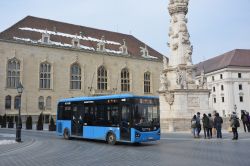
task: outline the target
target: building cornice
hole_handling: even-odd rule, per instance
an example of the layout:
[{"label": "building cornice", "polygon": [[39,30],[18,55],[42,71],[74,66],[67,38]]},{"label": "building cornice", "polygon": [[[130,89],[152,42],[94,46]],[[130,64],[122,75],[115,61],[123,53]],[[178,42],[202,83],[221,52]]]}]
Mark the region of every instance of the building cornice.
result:
[{"label": "building cornice", "polygon": [[8,43],[24,45],[38,47],[45,48],[60,49],[70,51],[81,52],[94,54],[110,56],[116,57],[120,57],[134,59],[142,60],[147,61],[158,62],[162,62],[161,60],[157,59],[148,59],[137,57],[132,56],[128,54],[129,55],[125,55],[121,54],[122,55],[111,53],[105,52],[91,51],[83,49],[75,48],[71,48],[58,46],[46,44],[29,43],[20,41],[16,41],[10,40],[0,39],[0,42],[4,42]]}]

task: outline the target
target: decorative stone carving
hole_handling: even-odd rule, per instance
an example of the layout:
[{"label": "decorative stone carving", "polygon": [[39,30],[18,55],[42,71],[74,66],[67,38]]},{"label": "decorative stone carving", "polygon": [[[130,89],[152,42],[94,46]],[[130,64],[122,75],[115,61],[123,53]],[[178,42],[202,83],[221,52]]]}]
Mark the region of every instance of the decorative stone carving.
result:
[{"label": "decorative stone carving", "polygon": [[163,60],[163,69],[167,69],[168,67],[168,62],[166,57],[164,55]]},{"label": "decorative stone carving", "polygon": [[97,51],[104,52],[105,50],[105,39],[103,35],[101,38],[101,41],[97,43]]},{"label": "decorative stone carving", "polygon": [[163,73],[161,73],[160,78],[160,89],[158,90],[163,91],[164,91],[168,89],[168,86],[167,75]]},{"label": "decorative stone carving", "polygon": [[172,36],[173,40],[174,38],[178,38],[179,36],[179,34],[177,33]]},{"label": "decorative stone carving", "polygon": [[189,39],[190,37],[189,33],[187,32],[186,32],[182,34],[182,44],[186,44],[189,45],[190,43]]},{"label": "decorative stone carving", "polygon": [[186,89],[186,85],[187,81],[186,83],[186,77],[184,71],[179,69],[178,67],[176,70],[176,81],[177,85],[179,85],[181,89]]},{"label": "decorative stone carving", "polygon": [[202,70],[201,73],[201,77],[199,83],[199,88],[202,89],[207,89],[207,81],[204,70]]},{"label": "decorative stone carving", "polygon": [[188,106],[193,107],[199,107],[200,104],[199,99],[198,97],[188,97]]},{"label": "decorative stone carving", "polygon": [[180,24],[179,32],[187,32],[187,28],[186,23],[181,23],[183,24]]},{"label": "decorative stone carving", "polygon": [[192,58],[191,55],[192,57],[193,47],[192,46],[188,46],[184,54],[186,64],[188,65],[192,65]]},{"label": "decorative stone carving", "polygon": [[168,91],[164,94],[164,95],[166,102],[170,105],[172,105],[174,102],[174,94]]},{"label": "decorative stone carving", "polygon": [[178,43],[174,43],[172,46],[172,50],[177,50],[178,48]]}]

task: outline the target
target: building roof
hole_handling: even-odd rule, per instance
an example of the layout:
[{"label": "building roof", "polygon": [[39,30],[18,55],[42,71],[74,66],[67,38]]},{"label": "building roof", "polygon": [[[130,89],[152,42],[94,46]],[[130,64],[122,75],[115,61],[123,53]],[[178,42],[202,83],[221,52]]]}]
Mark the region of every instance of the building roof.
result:
[{"label": "building roof", "polygon": [[197,70],[197,71],[196,75],[200,75],[200,71],[204,69],[205,73],[209,73],[215,71],[225,68],[232,67],[250,67],[250,49],[236,49],[234,50],[233,50],[223,54],[207,60],[196,64]]},{"label": "building roof", "polygon": [[[50,45],[57,47],[63,47],[72,48],[72,39],[77,38],[80,42],[80,50],[95,51],[97,50],[97,44],[104,41],[106,50],[105,52],[110,53],[116,55],[122,55],[119,49],[125,42],[127,47],[128,53],[131,57],[137,58],[141,58],[153,60],[162,60],[163,55],[158,52],[133,36],[131,35],[114,32],[92,28],[88,27],[61,22],[47,19],[39,18],[31,16],[27,16],[9,28],[4,31],[0,33],[0,39],[5,40],[31,44],[41,44],[45,45],[42,41],[42,34],[49,34],[50,38]],[[148,51],[148,56],[142,56],[142,50],[145,46]],[[104,37],[104,40],[101,38]]]}]

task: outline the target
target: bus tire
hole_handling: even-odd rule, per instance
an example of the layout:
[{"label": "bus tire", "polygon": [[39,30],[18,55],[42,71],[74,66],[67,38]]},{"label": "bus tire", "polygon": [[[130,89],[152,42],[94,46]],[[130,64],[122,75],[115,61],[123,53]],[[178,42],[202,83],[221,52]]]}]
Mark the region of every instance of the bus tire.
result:
[{"label": "bus tire", "polygon": [[64,135],[64,139],[69,140],[70,140],[70,134],[68,129],[66,127],[64,130],[63,137]]},{"label": "bus tire", "polygon": [[107,143],[111,145],[115,145],[116,143],[116,138],[115,133],[114,135],[111,131],[109,134],[108,132],[107,139]]}]

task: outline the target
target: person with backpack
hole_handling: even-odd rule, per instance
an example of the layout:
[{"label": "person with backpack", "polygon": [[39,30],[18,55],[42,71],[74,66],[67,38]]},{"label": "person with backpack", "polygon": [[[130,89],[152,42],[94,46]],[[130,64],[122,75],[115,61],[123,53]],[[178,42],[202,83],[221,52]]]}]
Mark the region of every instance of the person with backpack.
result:
[{"label": "person with backpack", "polygon": [[199,137],[198,136],[197,133],[198,135],[197,126],[197,119],[195,114],[191,120],[191,127],[194,139],[195,138]]},{"label": "person with backpack", "polygon": [[216,127],[217,134],[217,138],[222,138],[222,132],[221,132],[223,121],[222,117],[219,116],[219,113],[215,113],[214,124],[215,129]]},{"label": "person with backpack", "polygon": [[238,133],[237,128],[240,127],[239,119],[236,114],[236,112],[233,112],[233,113],[230,118],[229,121],[230,121],[230,125],[232,128],[233,136],[232,140],[238,140]]}]

